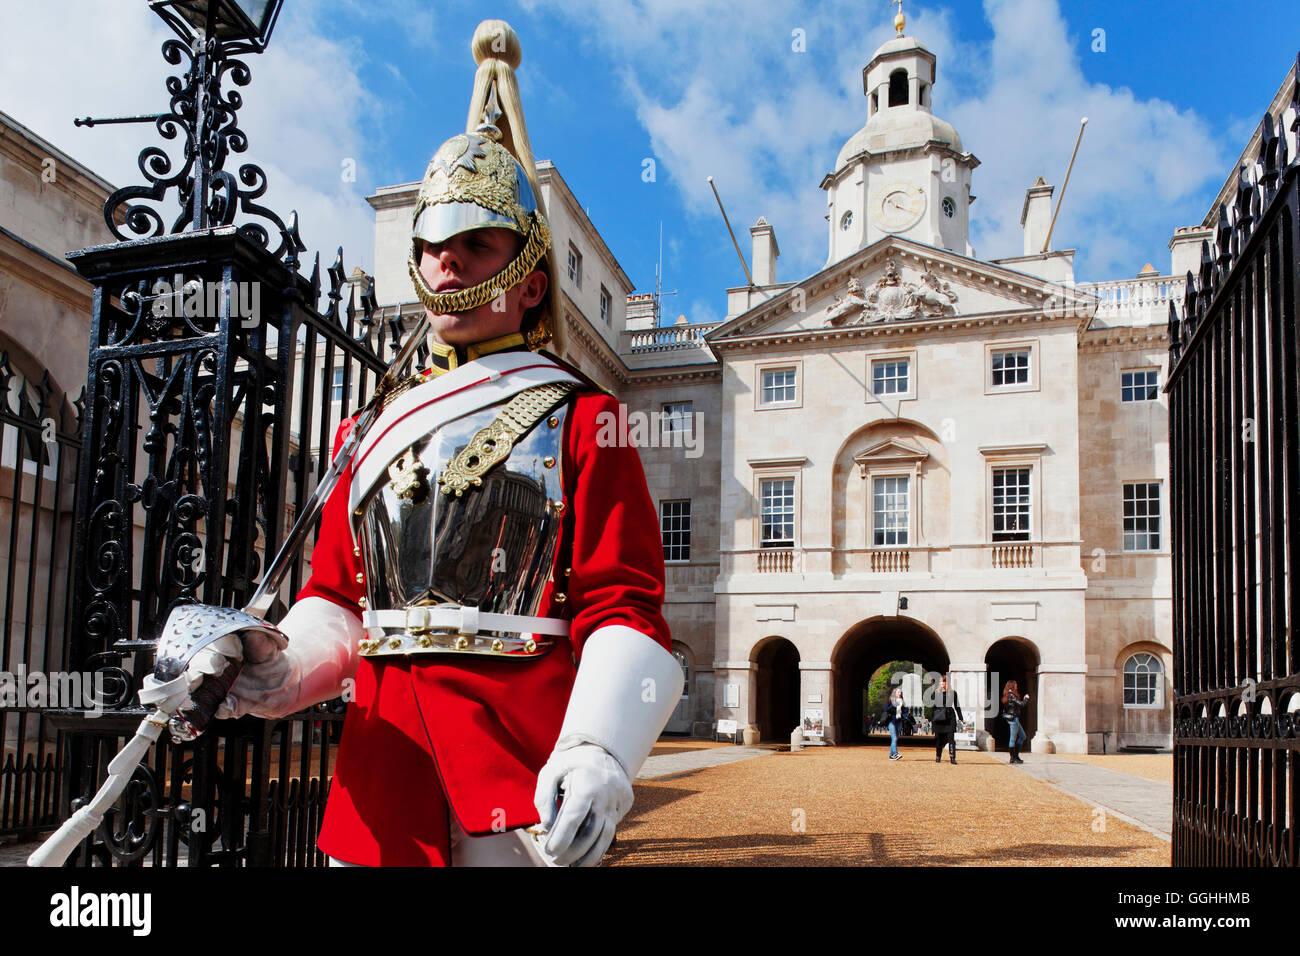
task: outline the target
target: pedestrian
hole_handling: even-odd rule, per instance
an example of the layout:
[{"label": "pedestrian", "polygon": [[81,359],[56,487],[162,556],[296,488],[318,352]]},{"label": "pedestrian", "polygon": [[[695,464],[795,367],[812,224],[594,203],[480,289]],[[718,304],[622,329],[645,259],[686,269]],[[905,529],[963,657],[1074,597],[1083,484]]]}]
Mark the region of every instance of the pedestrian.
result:
[{"label": "pedestrian", "polygon": [[954,735],[957,722],[964,720],[955,689],[950,689],[948,675],[941,678],[936,697],[936,703],[932,712],[932,724],[935,736],[936,752],[935,762],[940,762],[944,743],[948,746],[951,763],[956,764]]},{"label": "pedestrian", "polygon": [[899,760],[900,756],[897,745],[899,736],[903,728],[904,703],[901,687],[895,687],[891,694],[881,719],[887,726],[890,736],[890,760]]},{"label": "pedestrian", "polygon": [[1019,756],[1019,744],[1027,739],[1027,735],[1021,726],[1020,717],[1030,698],[1030,694],[1025,694],[1023,698],[1018,696],[1018,683],[1010,679],[1004,687],[1001,698],[1003,719],[1007,721],[1009,732],[1008,744],[1010,749],[1010,764],[1023,764],[1024,762]]}]

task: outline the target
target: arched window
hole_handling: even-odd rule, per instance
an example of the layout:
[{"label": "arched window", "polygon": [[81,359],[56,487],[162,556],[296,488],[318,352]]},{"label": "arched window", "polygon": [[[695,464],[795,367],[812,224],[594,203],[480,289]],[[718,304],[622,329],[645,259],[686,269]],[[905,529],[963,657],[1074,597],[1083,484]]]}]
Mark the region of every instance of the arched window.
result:
[{"label": "arched window", "polygon": [[872,91],[870,98],[870,115],[874,115],[879,109],[879,98],[878,91]]},{"label": "arched window", "polygon": [[1161,698],[1163,670],[1160,660],[1150,653],[1141,652],[1133,655],[1125,663],[1123,669],[1123,703],[1125,707],[1142,708],[1162,707]]},{"label": "arched window", "polygon": [[677,660],[682,669],[684,682],[681,694],[683,698],[688,697],[690,692],[690,665],[687,657],[681,650],[675,649],[672,652],[673,657]]},{"label": "arched window", "polygon": [[892,107],[906,105],[909,99],[908,86],[908,77],[906,69],[899,69],[892,72],[889,79],[888,106]]}]

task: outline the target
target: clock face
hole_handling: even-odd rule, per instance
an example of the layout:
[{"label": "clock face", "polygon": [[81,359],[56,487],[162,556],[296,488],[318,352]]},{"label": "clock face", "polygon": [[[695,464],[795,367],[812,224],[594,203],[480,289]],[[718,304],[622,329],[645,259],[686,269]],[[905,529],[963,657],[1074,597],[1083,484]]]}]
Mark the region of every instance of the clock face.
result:
[{"label": "clock face", "polygon": [[873,218],[877,226],[886,232],[898,232],[906,230],[918,222],[924,213],[926,204],[925,192],[919,187],[898,183],[885,187],[880,199],[873,206]]}]

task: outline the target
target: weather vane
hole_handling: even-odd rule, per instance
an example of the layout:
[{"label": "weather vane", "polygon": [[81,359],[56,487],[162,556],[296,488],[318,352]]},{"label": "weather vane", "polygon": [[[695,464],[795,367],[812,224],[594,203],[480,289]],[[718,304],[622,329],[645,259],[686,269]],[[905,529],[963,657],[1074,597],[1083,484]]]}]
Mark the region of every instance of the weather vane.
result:
[{"label": "weather vane", "polygon": [[898,10],[894,20],[894,24],[898,35],[902,37],[905,24],[905,17],[902,11],[902,4],[903,0],[888,0],[888,5],[896,5]]}]

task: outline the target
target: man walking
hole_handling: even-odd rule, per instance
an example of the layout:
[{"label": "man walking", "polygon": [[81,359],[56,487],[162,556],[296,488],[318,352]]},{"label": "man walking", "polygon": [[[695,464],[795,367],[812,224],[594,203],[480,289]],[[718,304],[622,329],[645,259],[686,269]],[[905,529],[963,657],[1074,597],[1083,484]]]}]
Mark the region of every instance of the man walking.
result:
[{"label": "man walking", "polygon": [[945,742],[948,746],[951,763],[955,764],[955,731],[958,720],[964,722],[956,690],[950,688],[948,674],[941,677],[932,714],[932,723],[935,735],[936,753],[935,761],[940,763]]}]

